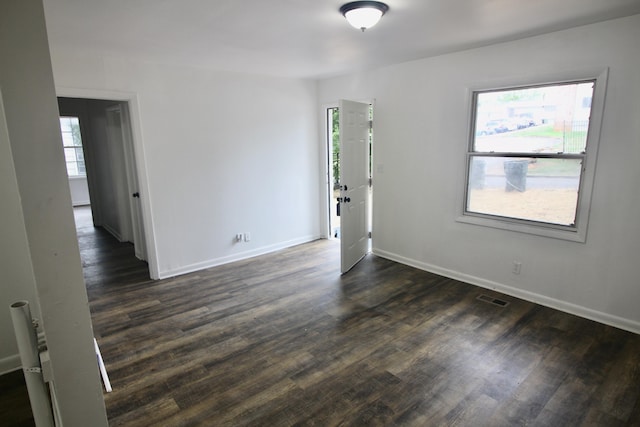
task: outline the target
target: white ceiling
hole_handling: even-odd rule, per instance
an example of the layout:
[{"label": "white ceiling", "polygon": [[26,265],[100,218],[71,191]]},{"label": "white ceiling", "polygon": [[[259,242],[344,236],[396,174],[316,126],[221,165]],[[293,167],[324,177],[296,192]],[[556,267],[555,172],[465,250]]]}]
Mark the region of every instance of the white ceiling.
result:
[{"label": "white ceiling", "polygon": [[107,54],[125,54],[155,61],[190,64],[195,66],[288,77],[321,78],[389,64],[511,40],[614,18],[640,13],[640,0],[387,0],[390,10],[376,26],[363,33],[349,26],[337,9],[346,1],[334,0],[44,0],[49,39],[53,50],[58,48],[99,50]]}]

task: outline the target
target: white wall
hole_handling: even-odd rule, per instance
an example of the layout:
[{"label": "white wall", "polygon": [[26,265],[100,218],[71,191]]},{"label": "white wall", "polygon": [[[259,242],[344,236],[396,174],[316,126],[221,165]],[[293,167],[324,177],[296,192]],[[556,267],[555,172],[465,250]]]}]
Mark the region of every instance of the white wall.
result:
[{"label": "white wall", "polygon": [[20,362],[9,308],[12,303],[22,300],[30,301],[32,316],[40,318],[38,301],[36,297],[35,282],[20,199],[4,112],[2,96],[0,92],[0,198],[3,202],[0,206],[0,243],[0,271],[2,271],[2,280],[0,284],[0,300],[2,304],[0,311],[0,374],[19,368]]},{"label": "white wall", "polygon": [[[3,177],[9,180],[0,187],[3,200],[3,221],[8,220],[1,230],[10,238],[0,240],[3,290],[5,277],[11,281],[6,288],[30,299],[35,283],[34,305],[40,304],[40,318],[47,343],[62,423],[66,426],[107,426],[107,420],[93,344],[93,334],[72,211],[70,194],[64,160],[57,107],[42,4],[41,0],[25,0],[18,2],[0,2],[0,74],[0,82],[8,132],[0,138]],[[2,348],[13,340],[5,335],[6,319],[2,316]],[[15,230],[6,232],[4,226],[15,226]]]},{"label": "white wall", "polygon": [[90,200],[87,179],[86,177],[69,177],[69,186],[71,194],[72,202],[73,206],[90,205]]},{"label": "white wall", "polygon": [[[76,93],[84,88],[91,93],[97,90],[136,93],[142,141],[136,141],[137,156],[147,174],[141,181],[141,197],[152,217],[144,226],[154,234],[159,277],[165,277],[214,265],[311,240],[319,236],[319,152],[317,148],[316,83],[312,81],[271,78],[152,63],[91,52],[71,52],[53,45],[52,54],[55,81],[61,96],[70,86]],[[251,242],[234,244],[235,233],[251,232]]]},{"label": "white wall", "polygon": [[[319,103],[331,103],[339,98],[362,99],[375,98],[374,127],[374,169],[373,246],[376,253],[422,268],[508,293],[635,331],[640,333],[640,286],[636,267],[640,252],[639,194],[640,166],[640,15],[474,50],[400,64],[372,71],[326,80],[319,83]],[[469,99],[468,87],[480,85],[490,86],[523,81],[568,70],[606,67],[610,70],[587,242],[582,244],[455,222],[460,213],[468,132]],[[520,276],[510,273],[513,260],[523,261]],[[383,171],[377,174],[377,164]]]}]

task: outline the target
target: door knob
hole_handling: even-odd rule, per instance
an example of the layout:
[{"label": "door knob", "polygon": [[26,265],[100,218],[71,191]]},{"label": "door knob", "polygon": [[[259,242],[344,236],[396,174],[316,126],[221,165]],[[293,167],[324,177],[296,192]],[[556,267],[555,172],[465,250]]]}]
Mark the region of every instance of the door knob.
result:
[{"label": "door knob", "polygon": [[345,197],[344,200],[345,203],[349,203],[350,201],[350,197]]},{"label": "door knob", "polygon": [[140,193],[138,192],[136,192],[132,194],[132,197],[137,198],[141,197],[140,196]]}]

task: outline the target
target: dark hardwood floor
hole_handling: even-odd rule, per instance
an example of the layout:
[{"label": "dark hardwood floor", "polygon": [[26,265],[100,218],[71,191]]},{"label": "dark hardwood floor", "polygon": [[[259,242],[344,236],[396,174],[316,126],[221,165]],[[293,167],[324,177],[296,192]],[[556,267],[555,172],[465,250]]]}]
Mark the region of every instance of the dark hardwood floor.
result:
[{"label": "dark hardwood floor", "polygon": [[[165,280],[150,281],[146,264],[134,259],[131,245],[118,243],[102,230],[79,224],[79,236],[95,333],[115,391],[104,395],[111,426],[502,426],[640,426],[640,336],[477,287],[452,280],[369,255],[347,275],[339,274],[339,249],[335,241],[319,241],[267,255]],[[476,298],[483,294],[509,303],[504,307]]]},{"label": "dark hardwood floor", "polygon": [[31,427],[36,425],[33,418],[23,373],[20,369],[0,376],[0,425],[14,427]]}]

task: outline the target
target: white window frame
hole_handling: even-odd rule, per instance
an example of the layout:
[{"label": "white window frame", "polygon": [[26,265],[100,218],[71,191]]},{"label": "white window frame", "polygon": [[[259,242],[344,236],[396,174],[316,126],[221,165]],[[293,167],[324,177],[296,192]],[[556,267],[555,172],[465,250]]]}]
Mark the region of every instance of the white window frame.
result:
[{"label": "white window frame", "polygon": [[[586,242],[592,195],[605,101],[608,68],[594,70],[573,71],[545,76],[534,79],[505,82],[499,86],[491,85],[478,85],[468,88],[468,104],[469,108],[468,125],[469,133],[465,152],[464,177],[463,187],[461,192],[458,222],[577,242]],[[575,225],[571,227],[514,218],[483,214],[466,211],[466,207],[471,153],[474,153],[475,123],[476,98],[474,94],[480,92],[506,90],[558,84],[565,84],[586,81],[594,81],[594,87],[586,147],[582,169],[576,213]]]},{"label": "white window frame", "polygon": [[[65,155],[65,165],[68,177],[68,178],[73,180],[80,179],[86,179],[87,176],[86,171],[86,160],[85,163],[85,173],[70,174],[68,166],[66,160],[66,153]],[[84,153],[83,143],[81,138],[80,145],[64,145],[64,137],[63,135],[63,150],[69,149],[73,149],[77,152],[78,149]],[[58,118],[62,119],[65,118],[74,118],[78,120],[78,124],[80,122],[80,118],[75,115],[62,115]],[[78,164],[77,155],[75,161],[76,165]]]}]

